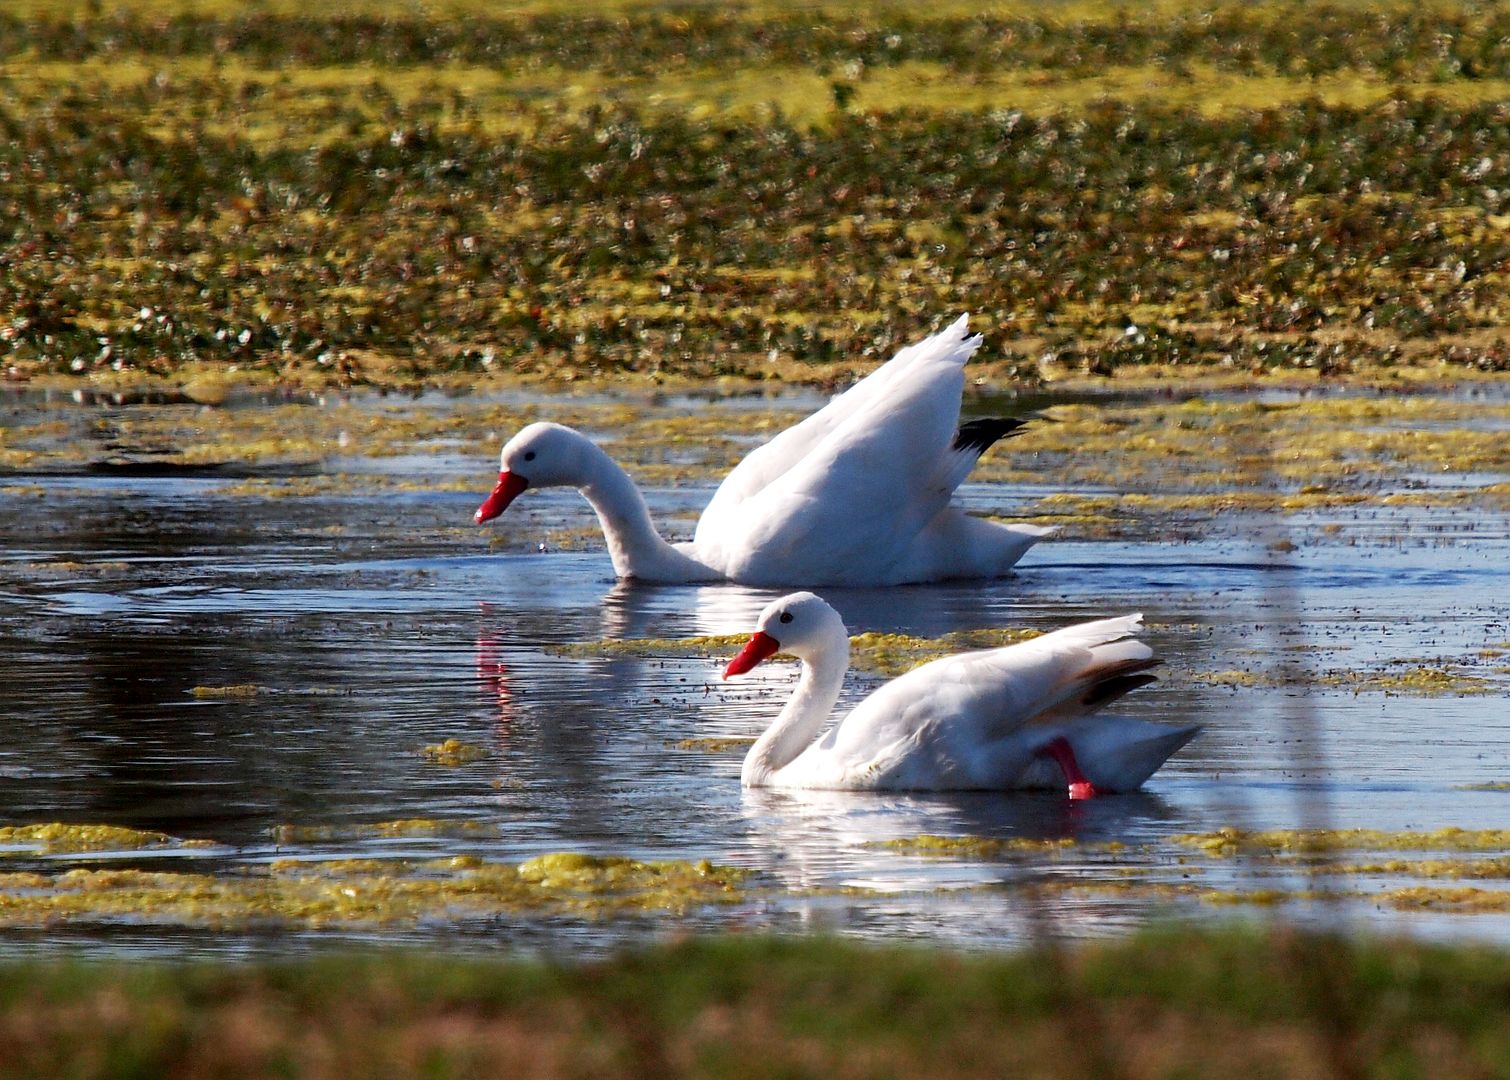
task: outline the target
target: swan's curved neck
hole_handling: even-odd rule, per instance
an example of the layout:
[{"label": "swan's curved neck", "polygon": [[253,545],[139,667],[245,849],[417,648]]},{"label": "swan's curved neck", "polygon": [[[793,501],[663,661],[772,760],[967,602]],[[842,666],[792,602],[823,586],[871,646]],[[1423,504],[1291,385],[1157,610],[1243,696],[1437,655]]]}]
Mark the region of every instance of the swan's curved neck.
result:
[{"label": "swan's curved neck", "polygon": [[774,775],[793,761],[815,740],[827,722],[838,699],[848,665],[850,642],[841,624],[821,648],[813,651],[804,659],[798,684],[792,696],[777,718],[751,748],[743,763],[741,781],[745,787],[758,787],[770,784]]},{"label": "swan's curved neck", "polygon": [[600,521],[616,574],[622,578],[632,577],[644,580],[677,582],[709,579],[716,576],[710,569],[666,542],[656,530],[643,497],[631,478],[602,450],[589,442],[586,476],[579,489],[592,506]]}]

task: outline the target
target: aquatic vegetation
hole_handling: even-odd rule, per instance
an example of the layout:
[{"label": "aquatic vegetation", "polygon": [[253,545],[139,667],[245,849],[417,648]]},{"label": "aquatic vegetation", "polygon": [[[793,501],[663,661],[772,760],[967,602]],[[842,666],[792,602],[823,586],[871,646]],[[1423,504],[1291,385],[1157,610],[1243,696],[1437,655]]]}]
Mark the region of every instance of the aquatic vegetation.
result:
[{"label": "aquatic vegetation", "polygon": [[1188,672],[1188,677],[1201,684],[1239,688],[1270,688],[1290,685],[1351,690],[1355,694],[1376,693],[1430,697],[1445,696],[1478,696],[1502,692],[1507,685],[1498,670],[1481,666],[1485,658],[1481,655],[1473,659],[1479,661],[1481,674],[1465,669],[1466,663],[1436,661],[1423,663],[1413,659],[1396,660],[1380,666],[1364,668],[1334,668],[1319,670],[1268,667]]},{"label": "aquatic vegetation", "polygon": [[1180,834],[1170,837],[1171,842],[1200,849],[1206,854],[1227,857],[1243,854],[1316,853],[1399,850],[1434,851],[1483,851],[1510,850],[1510,830],[1446,828],[1427,832],[1359,829],[1325,830],[1310,829],[1253,831],[1230,827],[1206,833]]},{"label": "aquatic vegetation", "polygon": [[677,639],[631,639],[552,644],[545,646],[545,651],[557,655],[571,657],[601,657],[628,656],[648,658],[661,657],[714,657],[738,651],[748,639],[748,634],[740,635],[716,635]]},{"label": "aquatic vegetation", "polygon": [[643,862],[622,858],[561,853],[536,857],[516,866],[466,857],[420,862],[393,860],[347,860],[331,863],[286,860],[238,875],[224,875],[78,868],[60,873],[0,876],[0,926],[23,927],[66,921],[70,923],[124,921],[194,926],[286,925],[312,929],[405,923],[440,916],[456,919],[480,918],[507,912],[557,912],[596,916],[644,911],[684,911],[696,907],[734,903],[744,898],[745,871],[703,863]]},{"label": "aquatic vegetation", "polygon": [[[1380,14],[1369,5],[1173,4],[1131,12],[1090,8],[830,6],[821,14],[767,1],[730,10],[645,3],[601,11],[554,3],[505,11],[476,4],[329,11],[116,0],[107,9],[53,0],[9,6],[0,17],[0,221],[0,324],[10,378],[177,382],[194,403],[225,402],[244,379],[330,385],[539,380],[653,387],[684,379],[844,383],[950,310],[977,310],[996,355],[978,369],[985,380],[1249,378],[1284,373],[1321,381],[1505,372],[1510,198],[1498,183],[1508,149],[1506,19],[1499,6],[1452,1]],[[319,453],[290,431],[286,453]]]},{"label": "aquatic vegetation", "polygon": [[1510,913],[1510,890],[1490,890],[1468,887],[1455,888],[1415,887],[1388,891],[1383,894],[1383,899],[1392,906],[1404,910],[1446,910],[1455,912],[1493,914]]},{"label": "aquatic vegetation", "polygon": [[216,846],[213,841],[175,838],[162,833],[106,824],[80,824],[52,822],[15,826],[0,826],[0,849],[14,849],[0,853],[12,855],[23,853],[51,854],[174,848],[207,848]]},{"label": "aquatic vegetation", "polygon": [[1001,647],[1025,641],[1041,635],[1041,631],[1026,629],[986,629],[951,632],[933,640],[894,633],[868,632],[850,637],[851,668],[893,677],[935,659],[960,652]]},{"label": "aquatic vegetation", "polygon": [[1190,677],[1197,681],[1210,685],[1248,688],[1266,685],[1277,685],[1278,676],[1249,669],[1229,669],[1229,670],[1209,672],[1193,672]]},{"label": "aquatic vegetation", "polygon": [[194,686],[187,692],[197,699],[214,701],[232,701],[271,696],[294,697],[314,697],[337,696],[345,692],[341,688],[326,687],[277,688],[251,683],[222,686]]},{"label": "aquatic vegetation", "polygon": [[680,739],[669,745],[678,750],[710,754],[720,754],[747,751],[756,740],[751,737],[707,737]]},{"label": "aquatic vegetation", "polygon": [[1369,863],[1344,863],[1327,867],[1327,872],[1342,874],[1377,875],[1401,875],[1430,878],[1510,879],[1510,855],[1496,858],[1440,860],[1442,859],[1398,859]]},{"label": "aquatic vegetation", "polygon": [[481,821],[422,818],[411,818],[380,822],[340,826],[283,824],[272,829],[272,838],[280,845],[306,844],[366,838],[413,838],[446,837],[471,838],[496,836],[498,832],[496,826]]},{"label": "aquatic vegetation", "polygon": [[422,748],[421,755],[430,763],[448,766],[457,766],[480,760],[488,755],[486,748],[451,737],[437,744],[429,744]]},{"label": "aquatic vegetation", "polygon": [[[850,636],[851,668],[893,677],[936,658],[968,650],[994,648],[1030,639],[1042,633],[1034,630],[983,629],[951,632],[933,640],[898,634],[870,632]],[[604,656],[726,658],[739,650],[750,639],[748,634],[705,636],[681,639],[627,639],[546,645],[546,651],[562,656],[585,657]],[[777,658],[790,658],[778,653]]]},{"label": "aquatic vegetation", "polygon": [[250,683],[216,687],[208,686],[196,686],[190,689],[189,693],[196,698],[207,699],[230,699],[255,697],[266,692],[266,688]]},{"label": "aquatic vegetation", "polygon": [[[1042,839],[1017,837],[1003,838],[973,837],[953,837],[923,834],[916,836],[873,842],[870,846],[909,855],[948,856],[989,859],[1016,853],[1042,854],[1086,847],[1071,837],[1049,838]],[[1120,850],[1120,843],[1109,846],[1096,845],[1103,850]]]},{"label": "aquatic vegetation", "polygon": [[683,908],[689,903],[706,902],[711,897],[718,897],[712,902],[729,902],[740,897],[735,887],[752,876],[749,871],[727,866],[716,866],[705,860],[694,862],[645,862],[616,856],[596,856],[577,853],[552,853],[532,858],[518,865],[517,874],[520,879],[542,889],[582,896],[629,896],[636,906]]},{"label": "aquatic vegetation", "polygon": [[1392,693],[1405,693],[1432,696],[1449,694],[1456,695],[1473,695],[1493,693],[1499,688],[1484,678],[1459,672],[1446,667],[1417,665],[1397,671],[1365,673],[1346,671],[1323,674],[1319,680],[1320,684],[1347,687],[1357,690],[1369,689]]}]

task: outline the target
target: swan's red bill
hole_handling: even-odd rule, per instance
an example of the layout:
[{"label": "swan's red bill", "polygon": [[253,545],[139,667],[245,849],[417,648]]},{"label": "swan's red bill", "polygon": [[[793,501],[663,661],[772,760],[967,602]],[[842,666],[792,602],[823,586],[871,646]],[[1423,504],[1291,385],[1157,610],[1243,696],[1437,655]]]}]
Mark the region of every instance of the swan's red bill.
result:
[{"label": "swan's red bill", "polygon": [[514,499],[526,489],[528,484],[525,478],[506,470],[499,473],[499,480],[495,488],[478,509],[474,516],[476,523],[480,524],[496,517],[502,513]]},{"label": "swan's red bill", "polygon": [[775,654],[779,650],[780,646],[777,640],[763,632],[756,632],[740,653],[729,662],[722,676],[726,678],[747,672],[764,660]]}]

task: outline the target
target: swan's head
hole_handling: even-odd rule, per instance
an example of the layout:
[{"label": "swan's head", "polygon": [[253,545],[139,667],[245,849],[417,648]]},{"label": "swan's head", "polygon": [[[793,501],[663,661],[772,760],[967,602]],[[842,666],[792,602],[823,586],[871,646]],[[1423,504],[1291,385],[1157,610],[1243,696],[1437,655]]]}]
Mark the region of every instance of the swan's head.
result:
[{"label": "swan's head", "polygon": [[785,596],[767,606],[758,618],[756,631],[746,646],[725,668],[724,677],[745,673],[780,650],[804,660],[830,646],[836,637],[844,640],[846,633],[841,617],[829,604],[811,592],[800,592]]},{"label": "swan's head", "polygon": [[557,424],[540,422],[528,425],[507,442],[500,453],[500,472],[497,486],[475,513],[475,521],[480,524],[500,515],[518,495],[528,488],[552,486],[580,486],[586,473],[585,450],[591,445],[586,438],[573,429]]}]

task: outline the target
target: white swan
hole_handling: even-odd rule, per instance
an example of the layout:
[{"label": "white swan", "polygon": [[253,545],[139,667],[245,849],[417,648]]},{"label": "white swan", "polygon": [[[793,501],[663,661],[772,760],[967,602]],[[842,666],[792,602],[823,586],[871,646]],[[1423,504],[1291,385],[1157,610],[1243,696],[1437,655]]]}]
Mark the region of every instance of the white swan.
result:
[{"label": "white swan", "polygon": [[501,449],[499,483],[474,515],[478,524],[496,517],[527,487],[576,486],[597,511],[617,576],[663,582],[729,580],[752,585],[880,585],[1002,575],[1049,529],[1025,524],[1002,525],[971,517],[949,503],[953,493],[988,446],[1019,429],[1025,421],[1003,417],[973,421],[957,429],[965,363],[982,341],[968,334],[965,315],[947,329],[907,349],[820,410],[750,453],[726,478],[704,510],[691,543],[669,544],[658,534],[635,483],[604,452],[574,429],[541,422],[524,428]]},{"label": "white swan", "polygon": [[900,791],[993,790],[1055,786],[1061,774],[1072,799],[1137,788],[1200,727],[1178,727],[1093,715],[1099,708],[1154,679],[1145,672],[1155,663],[1151,648],[1135,638],[1142,616],[1133,615],[1079,624],[1012,646],[945,657],[910,671],[873,692],[821,739],[848,667],[849,639],[839,614],[815,594],[800,592],[778,599],[763,610],[752,639],[724,670],[725,677],[742,674],[781,649],[802,660],[801,676],[791,699],[746,756],[741,773],[743,786]]}]

